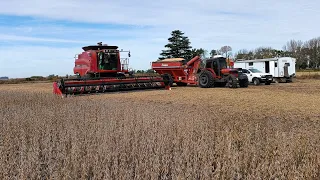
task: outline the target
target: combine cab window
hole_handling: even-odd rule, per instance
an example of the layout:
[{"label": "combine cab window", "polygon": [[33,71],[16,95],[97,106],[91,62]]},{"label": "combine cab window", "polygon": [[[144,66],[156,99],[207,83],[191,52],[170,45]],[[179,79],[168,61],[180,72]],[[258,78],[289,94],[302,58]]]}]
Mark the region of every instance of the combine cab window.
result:
[{"label": "combine cab window", "polygon": [[99,69],[104,70],[116,70],[118,69],[117,64],[118,66],[118,55],[117,53],[99,52],[98,55],[98,61]]}]

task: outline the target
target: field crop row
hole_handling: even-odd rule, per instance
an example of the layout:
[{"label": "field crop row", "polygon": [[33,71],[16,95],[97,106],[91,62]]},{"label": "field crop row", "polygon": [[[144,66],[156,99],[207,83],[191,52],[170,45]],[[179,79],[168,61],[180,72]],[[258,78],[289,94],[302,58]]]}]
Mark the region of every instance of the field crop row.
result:
[{"label": "field crop row", "polygon": [[313,89],[320,87],[318,81],[308,81],[289,84],[273,84],[269,86],[253,86],[243,89],[216,88],[204,89],[196,87],[173,87],[171,91],[143,91],[74,97],[62,99],[51,95],[51,84],[31,84],[21,89],[16,85],[0,86],[0,158],[0,179],[169,179],[320,179],[320,172],[320,125],[319,118],[320,92]]}]

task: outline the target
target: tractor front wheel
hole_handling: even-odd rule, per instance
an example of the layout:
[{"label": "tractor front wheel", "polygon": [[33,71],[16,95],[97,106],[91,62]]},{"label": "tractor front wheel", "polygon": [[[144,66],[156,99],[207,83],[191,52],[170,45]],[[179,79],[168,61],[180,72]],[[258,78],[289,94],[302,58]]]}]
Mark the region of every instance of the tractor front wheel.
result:
[{"label": "tractor front wheel", "polygon": [[212,73],[207,70],[205,70],[201,72],[199,76],[199,83],[198,83],[201,88],[210,88],[214,86],[214,78]]},{"label": "tractor front wheel", "polygon": [[230,75],[228,79],[228,83],[227,83],[230,89],[231,88],[237,88],[238,87],[237,84],[238,86],[238,81],[234,75]]},{"label": "tractor front wheel", "polygon": [[245,88],[247,88],[249,84],[249,81],[247,80],[243,80],[239,82],[240,87]]}]

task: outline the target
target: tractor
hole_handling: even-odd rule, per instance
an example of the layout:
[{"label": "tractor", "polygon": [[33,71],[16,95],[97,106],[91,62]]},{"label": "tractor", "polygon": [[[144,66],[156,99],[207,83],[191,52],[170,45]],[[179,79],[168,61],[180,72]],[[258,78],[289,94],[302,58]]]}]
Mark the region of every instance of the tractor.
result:
[{"label": "tractor", "polygon": [[234,68],[232,67],[232,63],[228,63],[226,58],[225,58],[221,56],[215,56],[212,58],[210,58],[203,61],[203,65],[200,69],[199,67],[198,76],[198,82],[199,86],[203,88],[218,87],[222,87],[226,86],[232,88],[237,88],[238,86],[243,87],[248,87],[249,82],[246,74],[242,73],[242,69],[240,68]]},{"label": "tractor", "polygon": [[221,56],[215,56],[211,58],[205,60],[201,60],[200,56],[196,56],[189,61],[187,61],[183,58],[170,58],[156,61],[152,62],[152,69],[161,75],[170,75],[173,83],[175,83],[179,86],[193,85],[197,85],[202,88],[221,87],[227,86],[231,88],[244,87],[248,87],[248,79],[247,75],[243,73],[241,68],[233,68],[232,65],[234,64],[227,59]]}]

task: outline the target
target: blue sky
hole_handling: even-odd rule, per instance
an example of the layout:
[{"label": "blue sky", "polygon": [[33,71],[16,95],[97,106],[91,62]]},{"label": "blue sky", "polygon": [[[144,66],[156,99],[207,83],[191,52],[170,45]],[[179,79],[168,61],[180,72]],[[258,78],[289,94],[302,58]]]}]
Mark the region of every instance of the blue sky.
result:
[{"label": "blue sky", "polygon": [[304,40],[320,36],[319,32],[320,26],[318,22],[320,18],[320,1],[316,0],[303,1],[299,0],[284,0],[280,1],[274,0],[264,1],[244,0],[240,1],[232,0],[217,1],[201,0],[178,0],[174,1],[164,0],[156,2],[143,0],[139,1],[133,0],[129,1],[125,0],[112,1],[106,0],[57,0],[53,1],[43,0],[12,0],[0,2],[0,76],[19,77],[26,77],[34,75],[46,76],[50,74],[56,74],[60,75],[71,74],[74,63],[74,55],[82,51],[81,47],[94,44],[101,41],[111,45],[118,45],[120,49],[131,50],[130,67],[134,69],[150,69],[150,62],[156,60],[167,41],[172,30],[181,29],[189,38],[194,48],[217,49],[225,45],[231,45],[234,53],[243,48],[250,49],[260,46],[269,46],[280,49],[291,39]]}]

